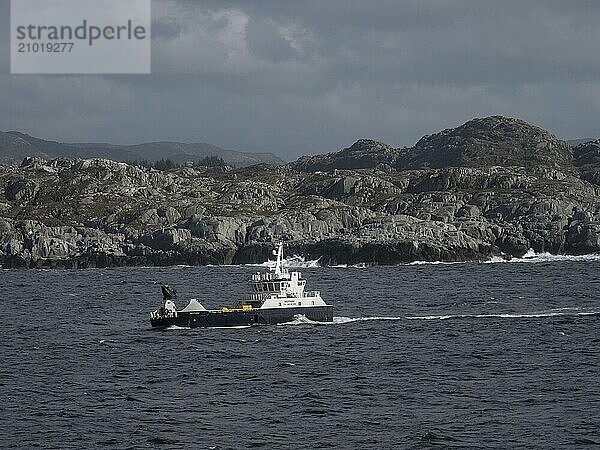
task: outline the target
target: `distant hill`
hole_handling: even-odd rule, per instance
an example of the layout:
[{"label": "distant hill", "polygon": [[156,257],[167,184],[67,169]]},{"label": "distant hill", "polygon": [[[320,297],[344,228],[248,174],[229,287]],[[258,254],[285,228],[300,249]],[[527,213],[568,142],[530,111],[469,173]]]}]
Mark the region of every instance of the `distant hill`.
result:
[{"label": "distant hill", "polygon": [[570,146],[547,131],[519,119],[495,116],[478,119],[474,119],[458,127],[445,130],[432,135],[423,137],[416,145],[405,154],[399,168],[404,169],[417,169],[425,167],[438,168],[451,167],[514,166],[529,167],[536,166],[559,167],[567,167],[572,165],[572,157]]},{"label": "distant hill", "polygon": [[317,155],[303,156],[291,164],[297,170],[306,172],[317,171],[328,171],[334,169],[359,169],[372,168],[380,164],[395,165],[400,156],[401,151],[379,141],[368,139],[360,139],[351,146],[340,151],[321,155]]},{"label": "distant hill", "polygon": [[489,166],[520,167],[542,166],[567,168],[573,166],[573,159],[571,147],[567,142],[560,140],[547,131],[519,119],[495,116],[471,120],[458,127],[444,130],[422,138],[411,148],[394,148],[378,141],[362,139],[347,148],[335,153],[302,157],[291,165],[298,170],[307,171],[339,169],[368,169],[384,163],[398,170],[455,167],[485,167]]},{"label": "distant hill", "polygon": [[572,146],[574,147],[579,145],[595,141],[598,139],[596,138],[582,138],[580,139],[575,139],[565,141],[567,142]]},{"label": "distant hill", "polygon": [[167,158],[179,163],[202,160],[208,156],[219,156],[227,163],[236,166],[247,166],[262,163],[266,163],[278,165],[285,163],[282,159],[270,153],[257,153],[228,150],[206,143],[155,142],[133,145],[115,145],[103,143],[62,143],[40,139],[18,132],[0,132],[0,163],[18,163],[28,156],[36,156],[48,159],[64,157],[77,158],[104,158],[117,161],[140,161],[144,160],[153,161]]}]

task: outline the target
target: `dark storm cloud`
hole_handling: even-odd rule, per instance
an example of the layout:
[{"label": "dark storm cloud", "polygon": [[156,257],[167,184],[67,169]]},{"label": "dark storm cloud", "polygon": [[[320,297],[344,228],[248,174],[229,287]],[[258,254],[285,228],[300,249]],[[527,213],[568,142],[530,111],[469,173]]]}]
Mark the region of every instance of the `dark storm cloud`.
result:
[{"label": "dark storm cloud", "polygon": [[[205,141],[240,149],[272,151],[288,159],[304,153],[339,149],[361,137],[374,137],[396,146],[413,144],[421,135],[461,123],[473,117],[497,114],[516,116],[534,122],[564,137],[599,136],[596,117],[600,111],[600,28],[600,1],[430,0],[398,1],[311,0],[301,1],[258,0],[154,1],[153,46],[153,74],[148,76],[9,76],[7,44],[0,45],[0,99],[0,129],[17,129],[62,140],[132,142],[151,140]],[[7,0],[0,0],[1,29],[4,44],[8,39]]]}]

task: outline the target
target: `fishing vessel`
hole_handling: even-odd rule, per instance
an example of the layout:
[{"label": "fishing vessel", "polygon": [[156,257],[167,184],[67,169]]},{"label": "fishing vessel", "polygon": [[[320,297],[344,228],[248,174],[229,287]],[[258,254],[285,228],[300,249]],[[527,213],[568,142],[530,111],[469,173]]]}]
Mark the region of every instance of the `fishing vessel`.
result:
[{"label": "fishing vessel", "polygon": [[290,271],[283,267],[283,244],[280,243],[274,253],[277,257],[274,267],[270,267],[267,271],[253,273],[249,281],[250,291],[248,297],[236,302],[231,306],[226,306],[213,310],[206,309],[197,299],[191,299],[185,308],[178,310],[175,302],[177,298],[176,291],[166,285],[161,286],[165,305],[149,314],[152,327],[164,327],[175,326],[195,328],[200,327],[243,327],[286,323],[302,316],[312,321],[333,322],[333,306],[327,304],[322,298],[319,291],[305,291],[306,282],[298,271]]}]

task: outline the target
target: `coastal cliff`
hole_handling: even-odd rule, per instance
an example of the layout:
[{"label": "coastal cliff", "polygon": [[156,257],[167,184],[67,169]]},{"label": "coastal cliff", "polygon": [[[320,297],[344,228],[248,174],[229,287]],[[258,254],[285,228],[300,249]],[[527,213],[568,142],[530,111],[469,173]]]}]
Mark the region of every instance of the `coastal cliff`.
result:
[{"label": "coastal cliff", "polygon": [[103,159],[55,159],[25,158],[20,166],[0,165],[0,262],[5,268],[50,267],[96,267],[125,265],[226,264],[261,262],[267,259],[274,241],[284,240],[287,253],[320,260],[322,264],[394,264],[415,261],[481,261],[497,255],[521,256],[531,248],[539,252],[582,254],[600,251],[600,140],[572,147],[546,131],[517,119],[496,116],[470,121],[464,125],[422,138],[414,147],[397,149],[377,141],[361,140],[340,152],[306,157],[284,166],[262,164],[235,169],[227,167],[185,167],[164,171]]}]

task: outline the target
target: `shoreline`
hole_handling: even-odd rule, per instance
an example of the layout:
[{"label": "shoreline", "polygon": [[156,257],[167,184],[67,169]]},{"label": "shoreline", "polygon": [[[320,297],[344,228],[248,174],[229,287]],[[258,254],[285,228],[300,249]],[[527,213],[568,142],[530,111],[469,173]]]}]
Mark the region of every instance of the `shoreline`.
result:
[{"label": "shoreline", "polygon": [[[268,266],[270,261],[252,261],[240,263],[188,263],[185,258],[176,257],[171,259],[167,258],[160,258],[154,259],[146,257],[134,257],[122,256],[110,258],[103,257],[95,259],[83,256],[78,258],[25,260],[21,258],[13,258],[0,262],[0,269],[5,270],[79,270],[117,268],[136,268],[195,267],[263,267]],[[493,255],[487,258],[455,260],[415,260],[403,262],[389,262],[385,263],[369,261],[330,264],[321,262],[321,258],[313,259],[306,259],[301,256],[294,254],[286,264],[287,267],[306,269],[321,268],[361,268],[384,267],[399,267],[437,265],[481,264],[526,263],[600,261],[600,253],[570,254],[554,254],[546,252],[536,253],[531,249],[523,256],[499,255]]]}]

